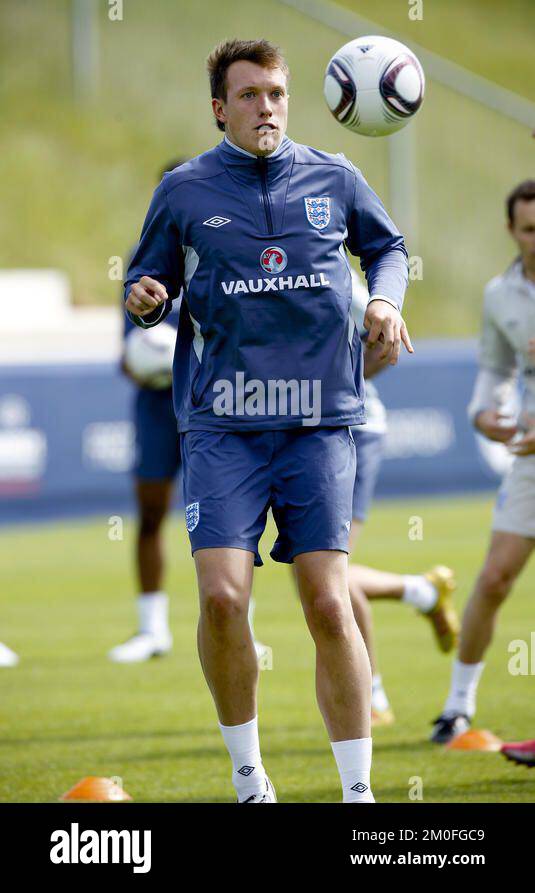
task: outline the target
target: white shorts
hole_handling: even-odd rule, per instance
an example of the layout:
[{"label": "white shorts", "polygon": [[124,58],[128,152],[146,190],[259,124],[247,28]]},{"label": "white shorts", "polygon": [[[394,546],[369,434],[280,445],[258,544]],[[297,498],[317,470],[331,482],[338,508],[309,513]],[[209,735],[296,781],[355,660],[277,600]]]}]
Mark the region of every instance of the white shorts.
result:
[{"label": "white shorts", "polygon": [[508,532],[529,538],[535,538],[535,454],[524,457],[516,457],[499,490],[494,511],[492,529],[496,531]]}]

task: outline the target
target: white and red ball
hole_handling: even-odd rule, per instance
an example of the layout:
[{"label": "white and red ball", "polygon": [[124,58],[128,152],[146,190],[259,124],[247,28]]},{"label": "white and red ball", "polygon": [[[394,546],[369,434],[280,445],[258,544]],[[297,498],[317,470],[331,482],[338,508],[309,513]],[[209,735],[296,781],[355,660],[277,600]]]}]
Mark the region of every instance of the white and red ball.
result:
[{"label": "white and red ball", "polygon": [[412,51],[399,41],[380,36],[368,36],[353,40],[341,47],[331,59],[327,67],[324,80],[324,94],[328,107],[337,121],[352,132],[368,136],[385,136],[403,128],[416,113],[423,102],[425,87],[425,76],[419,61]]}]

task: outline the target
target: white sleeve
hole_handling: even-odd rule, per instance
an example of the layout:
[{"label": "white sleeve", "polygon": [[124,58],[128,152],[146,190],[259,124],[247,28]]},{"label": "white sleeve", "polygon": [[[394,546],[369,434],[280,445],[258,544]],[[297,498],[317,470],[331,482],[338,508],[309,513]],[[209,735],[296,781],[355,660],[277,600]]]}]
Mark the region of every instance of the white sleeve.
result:
[{"label": "white sleeve", "polygon": [[492,287],[486,286],[484,300],[482,326],[479,348],[479,366],[497,372],[506,377],[510,377],[516,368],[516,357],[514,348],[496,321],[493,311],[494,296]]},{"label": "white sleeve", "polygon": [[517,374],[516,354],[513,347],[497,323],[493,311],[493,307],[496,297],[492,280],[485,289],[483,307],[482,327],[479,345],[479,369],[470,403],[467,409],[468,416],[473,425],[478,413],[487,410],[501,411],[510,414],[516,392]]}]

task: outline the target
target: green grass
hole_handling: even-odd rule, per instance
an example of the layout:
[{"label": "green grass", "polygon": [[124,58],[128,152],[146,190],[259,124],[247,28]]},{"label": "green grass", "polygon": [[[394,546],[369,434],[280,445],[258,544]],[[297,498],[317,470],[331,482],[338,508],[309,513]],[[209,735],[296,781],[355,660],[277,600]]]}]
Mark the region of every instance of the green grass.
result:
[{"label": "green grass", "polygon": [[[84,775],[119,775],[135,801],[232,801],[228,760],[218,732],[213,708],[195,652],[196,585],[182,520],[174,517],[167,528],[174,651],[168,658],[137,666],[111,665],[105,652],[134,631],[133,526],[127,523],[123,542],[109,541],[107,519],[17,530],[0,535],[0,570],[2,577],[1,638],[22,655],[17,669],[0,671],[2,730],[0,737],[0,801],[53,801]],[[375,731],[374,787],[378,801],[407,801],[410,777],[422,777],[425,801],[534,801],[535,774],[509,764],[499,755],[443,752],[427,743],[430,721],[440,709],[448,685],[450,661],[435,649],[427,624],[405,606],[383,603],[374,610],[383,677],[397,717],[395,726]],[[313,651],[287,569],[267,559],[273,531],[270,527],[262,548],[266,566],[256,574],[257,634],[273,648],[273,670],[261,673],[260,712],[264,759],[282,801],[338,801],[338,778],[314,698]],[[459,573],[459,604],[465,600],[486,548],[491,509],[489,499],[383,502],[374,509],[359,550],[361,562],[410,573],[439,561],[451,563]],[[503,611],[480,689],[477,724],[508,740],[533,736],[533,678],[508,675],[508,643],[515,638],[529,639],[532,626],[533,571],[527,570]],[[424,517],[424,541],[408,540],[408,519],[414,514]]]},{"label": "green grass", "polygon": [[[0,188],[0,267],[58,267],[68,272],[77,304],[112,304],[118,302],[118,283],[108,277],[110,257],[124,256],[137,238],[159,168],[172,156],[198,154],[220,140],[212,122],[204,60],[215,43],[227,36],[265,36],[283,45],[292,71],[289,133],[294,139],[331,152],[343,151],[363,172],[388,205],[387,141],[361,138],[344,131],[327,112],[322,96],[323,69],[345,37],[274,0],[206,0],[202,4],[187,0],[127,0],[123,21],[111,22],[106,15],[107,3],[100,2],[101,66],[100,87],[93,102],[77,105],[73,100],[70,67],[69,0],[5,0],[0,6],[0,54],[3,65],[0,93],[2,109]],[[476,335],[484,283],[508,264],[514,250],[503,228],[503,197],[517,181],[532,175],[533,143],[530,131],[430,81],[422,110],[413,124],[416,150],[419,233],[408,240],[409,253],[424,258],[424,281],[412,282],[405,313],[413,336]],[[533,36],[531,0],[486,0],[426,0],[423,22],[410,22],[406,0],[351,2],[365,16],[525,96],[530,91]]]}]

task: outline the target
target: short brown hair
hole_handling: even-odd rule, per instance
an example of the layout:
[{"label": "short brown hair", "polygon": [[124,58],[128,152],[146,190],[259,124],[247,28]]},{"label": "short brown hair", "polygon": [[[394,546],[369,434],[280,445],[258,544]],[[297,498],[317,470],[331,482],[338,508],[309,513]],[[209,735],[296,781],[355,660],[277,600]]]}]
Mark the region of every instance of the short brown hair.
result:
[{"label": "short brown hair", "polygon": [[[280,68],[288,79],[289,69],[280,48],[265,39],[253,40],[241,40],[234,38],[225,41],[217,45],[207,58],[207,69],[210,81],[211,97],[226,101],[227,93],[226,74],[230,65],[237,61],[248,61],[269,69]],[[225,124],[216,120],[217,126],[220,130],[225,131]]]},{"label": "short brown hair", "polygon": [[506,203],[506,208],[508,220],[511,226],[514,222],[515,203],[520,200],[527,201],[535,200],[535,180],[525,180],[515,187],[515,189],[507,196]]}]

